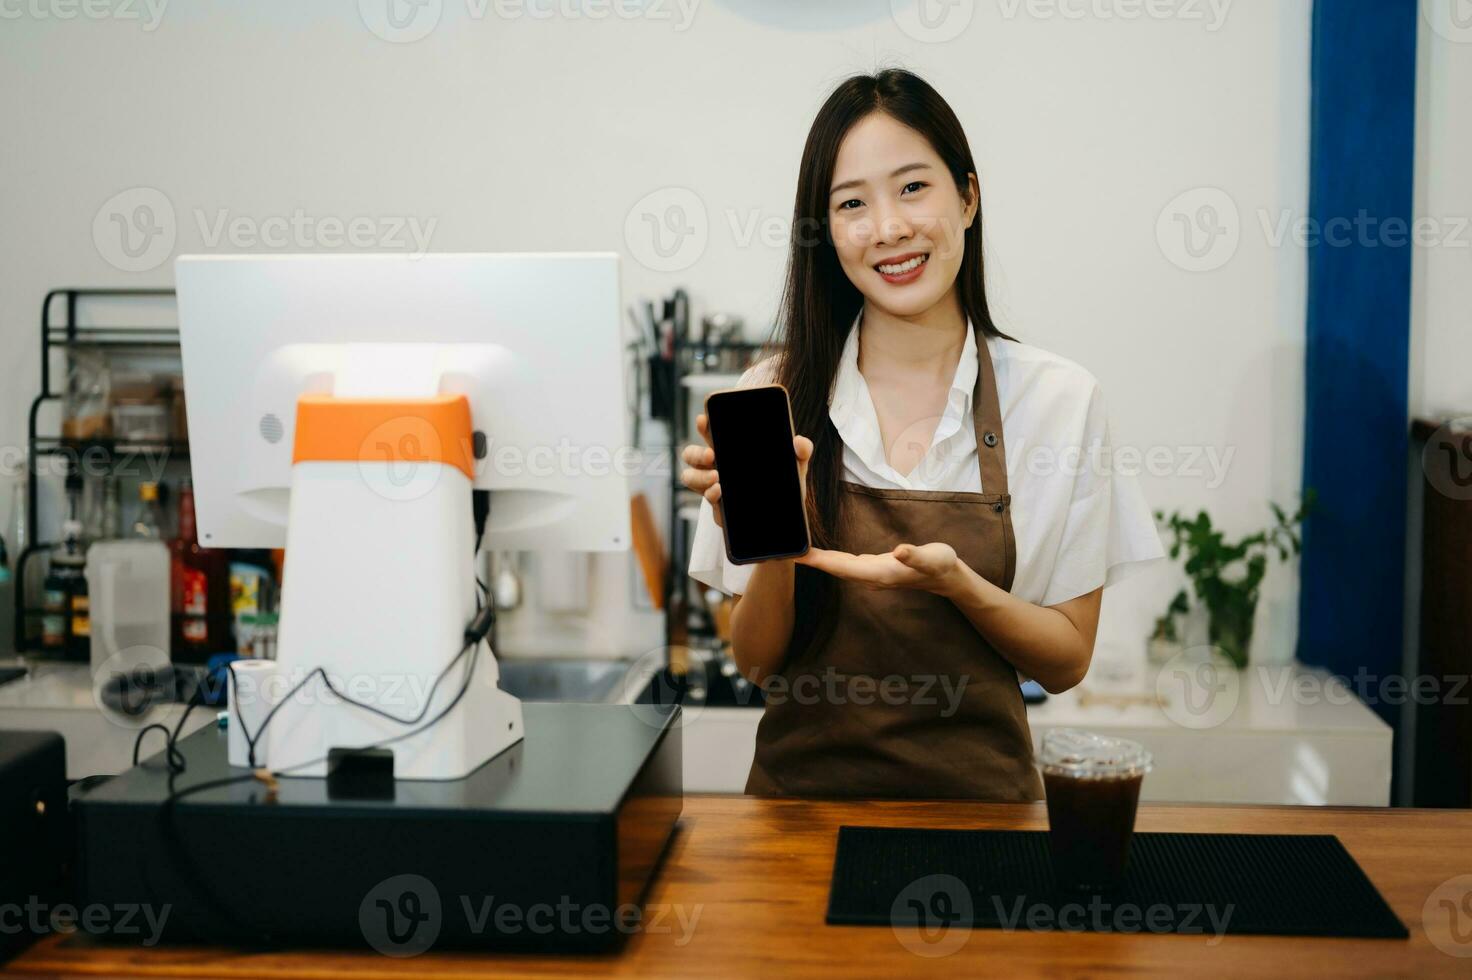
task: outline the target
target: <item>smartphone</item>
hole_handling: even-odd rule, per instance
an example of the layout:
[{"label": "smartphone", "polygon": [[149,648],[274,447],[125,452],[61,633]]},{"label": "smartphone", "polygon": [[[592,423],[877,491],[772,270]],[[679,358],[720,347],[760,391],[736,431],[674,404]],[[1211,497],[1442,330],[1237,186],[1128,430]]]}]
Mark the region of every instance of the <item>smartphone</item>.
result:
[{"label": "smartphone", "polygon": [[713,392],[706,398],[705,407],[721,490],[726,552],[731,563],[744,564],[803,555],[809,550],[810,540],[794,446],[794,433],[788,393],[780,384]]}]

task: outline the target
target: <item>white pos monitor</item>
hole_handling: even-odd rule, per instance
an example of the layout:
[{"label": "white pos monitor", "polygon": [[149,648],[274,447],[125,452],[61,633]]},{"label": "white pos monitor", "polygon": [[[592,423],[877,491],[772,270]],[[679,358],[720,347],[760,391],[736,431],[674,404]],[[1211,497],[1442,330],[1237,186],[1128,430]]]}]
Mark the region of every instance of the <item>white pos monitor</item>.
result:
[{"label": "white pos monitor", "polygon": [[[276,663],[231,673],[235,685],[248,675],[253,691],[236,691],[230,719],[250,764],[290,775],[325,776],[333,752],[388,748],[397,778],[460,779],[522,737],[521,704],[497,686],[498,670],[483,641],[467,656],[466,628],[476,613],[472,489],[490,491],[486,545],[515,550],[622,550],[630,541],[627,428],[617,257],[613,254],[181,256],[175,267],[198,532],[205,547],[284,547],[286,554]],[[353,688],[354,705],[325,688],[326,678]],[[421,730],[410,720],[439,719]]]},{"label": "white pos monitor", "polygon": [[389,254],[182,256],[175,267],[197,522],[202,545],[213,547],[282,547],[285,541],[297,398],[304,393],[381,396],[426,389],[469,396],[474,429],[486,436],[486,455],[476,463],[475,488],[492,491],[486,546],[504,550],[620,551],[629,547],[628,483],[618,455],[629,450],[617,253],[429,254],[420,256]]}]

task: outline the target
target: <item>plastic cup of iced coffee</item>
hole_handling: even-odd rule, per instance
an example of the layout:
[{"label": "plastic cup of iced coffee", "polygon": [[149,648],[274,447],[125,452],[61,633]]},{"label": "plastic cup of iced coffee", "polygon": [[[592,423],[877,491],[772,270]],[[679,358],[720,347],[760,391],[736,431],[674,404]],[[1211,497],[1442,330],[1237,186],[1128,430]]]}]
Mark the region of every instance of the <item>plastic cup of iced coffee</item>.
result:
[{"label": "plastic cup of iced coffee", "polygon": [[1101,891],[1117,887],[1126,870],[1142,780],[1152,767],[1152,755],[1137,742],[1107,737],[1075,729],[1059,729],[1045,733],[1038,762],[1044,781],[1049,822],[1049,839],[1055,876],[1060,887],[1070,890]]}]

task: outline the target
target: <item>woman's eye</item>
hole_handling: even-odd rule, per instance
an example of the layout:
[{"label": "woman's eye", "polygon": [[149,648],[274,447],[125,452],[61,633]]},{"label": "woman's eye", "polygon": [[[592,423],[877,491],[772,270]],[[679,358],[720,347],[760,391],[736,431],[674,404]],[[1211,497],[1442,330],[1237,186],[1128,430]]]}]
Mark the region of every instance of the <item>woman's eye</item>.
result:
[{"label": "woman's eye", "polygon": [[843,202],[838,205],[838,210],[850,210],[862,206],[862,202],[857,199],[850,199]]},{"label": "woman's eye", "polygon": [[912,181],[906,185],[902,191],[902,193],[909,193],[923,188],[929,185],[922,181]]}]

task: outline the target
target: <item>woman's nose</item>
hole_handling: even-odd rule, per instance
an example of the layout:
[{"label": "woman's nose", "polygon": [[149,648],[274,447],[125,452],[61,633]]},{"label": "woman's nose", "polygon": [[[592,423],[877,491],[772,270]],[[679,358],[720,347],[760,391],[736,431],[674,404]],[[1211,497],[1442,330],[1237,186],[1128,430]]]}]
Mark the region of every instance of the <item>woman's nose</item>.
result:
[{"label": "woman's nose", "polygon": [[901,207],[890,205],[881,205],[876,215],[875,234],[875,243],[881,245],[892,245],[902,243],[913,237],[913,227]]}]

